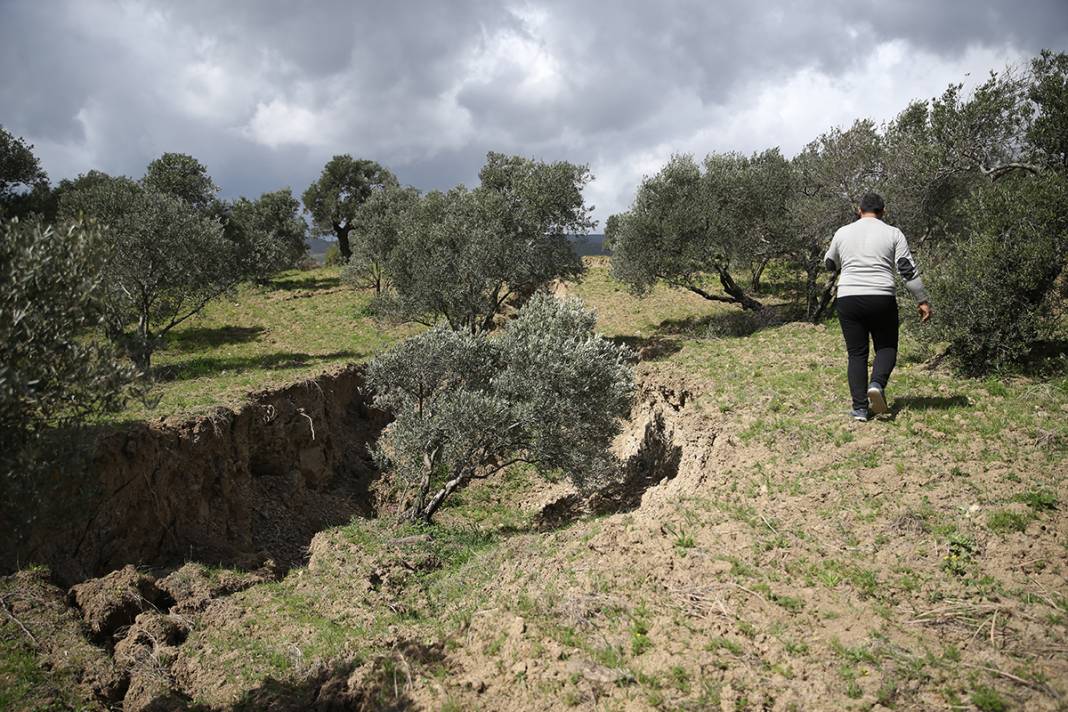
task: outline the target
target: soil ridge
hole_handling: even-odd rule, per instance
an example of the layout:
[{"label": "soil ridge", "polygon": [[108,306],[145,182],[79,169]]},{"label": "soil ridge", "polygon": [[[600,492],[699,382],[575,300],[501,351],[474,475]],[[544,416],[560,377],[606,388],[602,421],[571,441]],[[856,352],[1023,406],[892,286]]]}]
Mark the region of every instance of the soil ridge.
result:
[{"label": "soil ridge", "polygon": [[254,392],[237,409],[217,408],[206,414],[121,424],[100,434],[86,481],[75,483],[62,499],[79,503],[63,516],[46,519],[22,546],[4,546],[0,559],[0,575],[32,563],[47,565],[55,581],[65,587],[134,564],[140,566],[167,566],[190,560],[253,569],[269,561],[284,568],[304,558],[304,548],[318,529],[346,521],[354,514],[372,515],[374,506],[369,489],[377,474],[367,450],[389,418],[371,405],[361,365],[351,364],[279,389]]}]

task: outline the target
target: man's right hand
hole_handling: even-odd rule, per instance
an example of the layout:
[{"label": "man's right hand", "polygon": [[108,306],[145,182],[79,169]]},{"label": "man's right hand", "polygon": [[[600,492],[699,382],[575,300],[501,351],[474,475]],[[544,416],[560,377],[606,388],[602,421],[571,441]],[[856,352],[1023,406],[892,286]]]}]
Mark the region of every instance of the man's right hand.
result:
[{"label": "man's right hand", "polygon": [[921,323],[925,323],[929,321],[933,314],[933,310],[928,302],[923,302],[918,305],[918,307]]}]

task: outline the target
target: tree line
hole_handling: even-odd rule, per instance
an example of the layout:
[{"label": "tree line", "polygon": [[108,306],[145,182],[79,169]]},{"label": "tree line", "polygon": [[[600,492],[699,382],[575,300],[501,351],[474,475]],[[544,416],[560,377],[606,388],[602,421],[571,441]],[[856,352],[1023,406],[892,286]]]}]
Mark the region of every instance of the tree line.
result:
[{"label": "tree line", "polygon": [[940,317],[920,334],[930,344],[948,344],[945,354],[970,375],[994,371],[1016,363],[1058,328],[1056,302],[1068,242],[1068,110],[1068,54],[1044,51],[1025,69],[995,73],[968,94],[956,83],[935,99],[913,101],[891,121],[880,126],[867,118],[823,133],[788,160],[776,147],[752,154],[711,153],[700,164],[690,155],[675,155],[657,174],[644,179],[629,210],[609,218],[606,231],[614,276],[641,294],[660,282],[758,313],[767,309],[760,297],[762,273],[770,262],[801,276],[799,316],[819,322],[831,307],[836,275],[823,276],[823,255],[833,231],[854,218],[859,195],[874,190],[887,198],[886,220],[903,229],[917,253]]}]

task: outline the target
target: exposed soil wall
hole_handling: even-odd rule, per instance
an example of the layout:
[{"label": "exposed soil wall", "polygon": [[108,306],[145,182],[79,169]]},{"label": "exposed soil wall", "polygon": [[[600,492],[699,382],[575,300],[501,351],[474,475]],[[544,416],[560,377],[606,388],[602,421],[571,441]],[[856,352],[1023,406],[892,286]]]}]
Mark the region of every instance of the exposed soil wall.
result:
[{"label": "exposed soil wall", "polygon": [[312,535],[321,528],[344,521],[354,513],[371,514],[372,503],[367,490],[375,475],[366,448],[388,420],[384,414],[370,407],[360,367],[348,366],[282,389],[255,393],[238,411],[220,408],[205,416],[124,425],[102,435],[97,446],[88,486],[73,514],[36,530],[32,542],[18,552],[4,546],[2,566],[6,572],[30,562],[47,564],[58,581],[67,585],[132,564],[164,565],[186,560],[254,567],[270,558],[283,567],[299,559]]}]

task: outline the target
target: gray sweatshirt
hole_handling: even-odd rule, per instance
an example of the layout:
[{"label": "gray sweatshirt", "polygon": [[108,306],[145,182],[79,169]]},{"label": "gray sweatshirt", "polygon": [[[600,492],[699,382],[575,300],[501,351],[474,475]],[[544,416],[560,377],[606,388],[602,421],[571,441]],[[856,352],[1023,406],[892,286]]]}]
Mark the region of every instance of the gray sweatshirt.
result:
[{"label": "gray sweatshirt", "polygon": [[897,228],[889,225],[874,217],[864,217],[837,230],[825,257],[827,269],[841,271],[837,293],[839,297],[861,295],[895,295],[894,270],[900,274],[907,288],[918,303],[928,302],[928,296],[904,234]]}]

